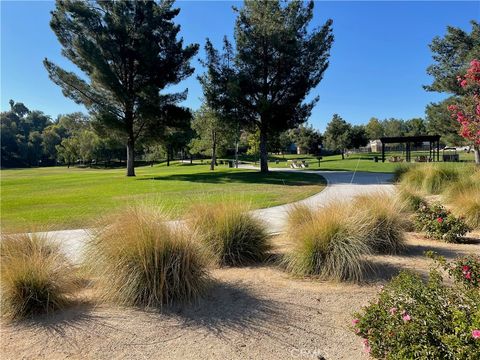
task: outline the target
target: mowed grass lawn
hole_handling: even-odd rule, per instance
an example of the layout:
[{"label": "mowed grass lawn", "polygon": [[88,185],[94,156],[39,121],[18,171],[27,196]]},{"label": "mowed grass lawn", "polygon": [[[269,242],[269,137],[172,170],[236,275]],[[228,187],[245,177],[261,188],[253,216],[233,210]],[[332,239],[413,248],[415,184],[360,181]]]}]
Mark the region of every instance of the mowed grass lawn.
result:
[{"label": "mowed grass lawn", "polygon": [[92,226],[97,219],[112,212],[116,208],[129,204],[152,204],[172,211],[171,215],[176,216],[193,204],[199,202],[216,202],[234,200],[250,204],[254,208],[261,208],[293,202],[312,195],[322,190],[326,182],[320,175],[303,173],[272,172],[266,175],[253,170],[231,169],[221,166],[212,172],[207,165],[174,164],[169,167],[160,165],[136,168],[136,178],[126,178],[124,169],[86,169],[58,167],[29,169],[13,169],[1,171],[1,221],[3,230],[36,230],[71,229]]},{"label": "mowed grass lawn", "polygon": [[[289,167],[292,162],[287,160],[297,160],[298,163],[304,159],[309,166],[307,170],[344,171],[354,171],[377,172],[393,173],[400,163],[388,162],[389,157],[393,155],[404,157],[401,152],[387,152],[385,164],[381,162],[381,153],[364,153],[352,154],[342,159],[340,155],[323,156],[319,166],[318,158],[312,155],[293,155],[289,154],[284,156],[280,155],[273,155],[269,157],[270,162],[269,167],[284,168]],[[461,162],[457,163],[444,163],[440,161],[440,166],[461,166],[465,164],[465,161],[473,162],[474,158],[474,153],[458,152]],[[412,160],[419,155],[426,155],[426,152],[412,151]],[[374,156],[378,156],[379,159],[377,163],[373,160]],[[274,163],[276,159],[280,162],[278,164]],[[442,152],[440,152],[440,160],[442,159]]]}]

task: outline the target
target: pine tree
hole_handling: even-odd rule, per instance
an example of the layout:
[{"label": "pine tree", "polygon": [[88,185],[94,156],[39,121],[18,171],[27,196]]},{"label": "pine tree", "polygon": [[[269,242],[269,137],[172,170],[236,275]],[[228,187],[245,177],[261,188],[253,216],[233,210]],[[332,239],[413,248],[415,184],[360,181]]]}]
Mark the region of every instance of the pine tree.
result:
[{"label": "pine tree", "polygon": [[207,58],[205,62],[211,86],[203,91],[206,99],[211,108],[221,108],[226,112],[239,119],[247,126],[257,128],[260,134],[260,156],[262,172],[268,172],[268,138],[285,130],[296,127],[307,120],[318,98],[314,98],[311,102],[305,102],[306,95],[319,84],[328,65],[329,52],[333,42],[332,27],[332,20],[328,20],[321,28],[309,31],[308,27],[313,17],[313,0],[306,4],[299,1],[290,2],[267,0],[246,1],[241,9],[236,9],[238,15],[235,28],[236,52],[226,40],[224,44],[224,54],[219,54],[208,41],[206,46]]},{"label": "pine tree", "polygon": [[182,39],[176,39],[180,28],[173,20],[180,10],[172,8],[174,0],[148,1],[105,1],[87,2],[71,0],[57,0],[50,24],[63,48],[61,53],[81,70],[83,76],[64,70],[45,58],[44,64],[52,81],[62,88],[64,95],[85,106],[99,124],[113,131],[121,133],[125,141],[127,149],[127,176],[134,176],[134,148],[136,141],[149,133],[152,129],[165,127],[175,123],[177,116],[183,117],[186,110],[176,105],[186,97],[186,92],[165,94],[161,93],[166,87],[178,83],[192,74],[194,70],[190,65],[190,61],[199,49],[197,44],[184,47]]}]

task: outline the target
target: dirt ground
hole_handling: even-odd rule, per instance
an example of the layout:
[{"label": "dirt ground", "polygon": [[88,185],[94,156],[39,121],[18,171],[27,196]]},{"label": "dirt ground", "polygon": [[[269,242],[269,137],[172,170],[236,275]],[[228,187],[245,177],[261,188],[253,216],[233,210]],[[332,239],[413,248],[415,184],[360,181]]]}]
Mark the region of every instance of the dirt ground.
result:
[{"label": "dirt ground", "polygon": [[[1,323],[1,359],[12,359],[229,359],[367,359],[362,350],[361,339],[354,335],[350,328],[352,313],[368,303],[378,291],[380,286],[401,269],[413,269],[426,275],[430,262],[422,256],[425,250],[434,250],[448,258],[467,253],[480,253],[480,233],[473,233],[468,244],[448,244],[427,240],[416,234],[408,234],[408,251],[400,256],[377,256],[370,259],[374,266],[365,283],[360,285],[323,282],[314,280],[293,278],[272,264],[256,267],[219,269],[212,272],[216,283],[208,294],[196,304],[165,309],[161,312],[114,307],[110,305],[93,305],[86,302],[70,310],[33,321],[14,324]],[[277,242],[281,249],[283,244],[280,238]]]}]

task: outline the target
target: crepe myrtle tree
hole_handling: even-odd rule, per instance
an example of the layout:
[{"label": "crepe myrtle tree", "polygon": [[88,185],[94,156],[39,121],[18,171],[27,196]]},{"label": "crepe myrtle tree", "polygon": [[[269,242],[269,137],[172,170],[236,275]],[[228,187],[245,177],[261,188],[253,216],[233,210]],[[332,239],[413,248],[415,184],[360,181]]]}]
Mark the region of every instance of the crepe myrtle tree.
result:
[{"label": "crepe myrtle tree", "polygon": [[187,110],[176,105],[185,98],[187,90],[183,92],[165,94],[160,92],[167,87],[178,83],[192,74],[194,70],[190,65],[190,61],[198,51],[198,44],[184,46],[182,39],[177,38],[180,28],[174,21],[180,10],[173,8],[173,0],[150,1],[91,1],[57,0],[50,24],[62,47],[62,54],[77,66],[82,74],[67,71],[45,58],[44,64],[52,81],[61,87],[64,95],[85,106],[90,112],[95,122],[111,131],[122,133],[127,149],[127,176],[135,176],[134,163],[134,144],[152,129],[170,126]]},{"label": "crepe myrtle tree", "polygon": [[259,0],[257,1],[245,1],[242,9],[233,8],[238,13],[234,30],[235,50],[228,40],[224,41],[223,53],[218,52],[208,40],[205,48],[207,56],[204,62],[208,81],[204,86],[204,96],[209,106],[226,113],[224,118],[236,118],[247,128],[258,128],[260,139],[260,172],[268,172],[268,140],[270,136],[295,127],[307,120],[318,98],[305,102],[307,96],[311,90],[319,84],[328,65],[328,59],[333,41],[332,20],[327,20],[323,26],[310,30],[309,26],[313,16],[314,1],[306,3],[299,1]]},{"label": "crepe myrtle tree", "polygon": [[474,58],[471,62],[466,74],[458,77],[459,86],[465,91],[465,95],[461,97],[457,103],[448,107],[453,116],[460,125],[460,135],[467,140],[473,145],[475,156],[475,163],[480,166],[480,61]]}]

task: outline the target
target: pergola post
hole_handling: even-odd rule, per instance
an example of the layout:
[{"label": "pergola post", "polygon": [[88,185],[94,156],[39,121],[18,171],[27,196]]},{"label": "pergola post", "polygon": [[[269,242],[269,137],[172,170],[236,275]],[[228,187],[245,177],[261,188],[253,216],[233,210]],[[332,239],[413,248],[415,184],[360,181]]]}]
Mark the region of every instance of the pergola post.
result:
[{"label": "pergola post", "polygon": [[439,156],[440,144],[439,140],[437,140],[437,162],[439,162]]},{"label": "pergola post", "polygon": [[383,141],[382,142],[382,162],[385,162],[385,145]]}]

